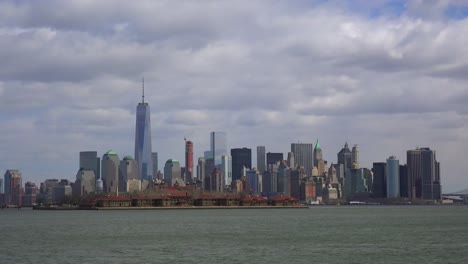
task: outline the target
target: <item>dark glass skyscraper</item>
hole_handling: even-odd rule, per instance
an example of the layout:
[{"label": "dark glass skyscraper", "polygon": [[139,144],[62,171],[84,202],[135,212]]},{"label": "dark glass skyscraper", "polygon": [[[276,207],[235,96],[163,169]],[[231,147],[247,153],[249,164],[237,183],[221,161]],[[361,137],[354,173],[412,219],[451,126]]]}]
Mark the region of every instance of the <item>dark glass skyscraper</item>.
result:
[{"label": "dark glass skyscraper", "polygon": [[372,170],[373,174],[373,184],[372,191],[375,198],[385,198],[387,197],[386,174],[386,168],[387,164],[384,162],[375,162],[374,161]]},{"label": "dark glass skyscraper", "polygon": [[252,168],[252,166],[251,149],[247,148],[233,148],[235,149],[231,149],[232,163],[232,181],[235,181],[239,179],[243,176],[243,167],[247,168],[248,169]]},{"label": "dark glass skyscraper", "polygon": [[267,161],[267,165],[275,164],[275,163],[283,161],[283,153],[276,153],[268,152],[266,155]]},{"label": "dark glass skyscraper", "polygon": [[265,164],[266,157],[266,153],[265,146],[257,146],[257,168],[260,173],[263,173],[266,169],[266,162]]},{"label": "dark glass skyscraper", "polygon": [[152,150],[151,135],[150,112],[150,108],[149,104],[144,101],[144,81],[143,84],[143,89],[142,102],[139,103],[137,107],[136,120],[135,145],[135,158],[138,164],[139,168],[139,175],[142,180],[147,180],[151,181],[153,176],[153,167]]}]

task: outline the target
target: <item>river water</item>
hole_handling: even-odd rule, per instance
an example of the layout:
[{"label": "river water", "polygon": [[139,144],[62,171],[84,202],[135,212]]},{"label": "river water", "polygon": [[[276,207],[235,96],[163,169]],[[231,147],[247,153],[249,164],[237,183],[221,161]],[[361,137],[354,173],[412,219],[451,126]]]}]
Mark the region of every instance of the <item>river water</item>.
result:
[{"label": "river water", "polygon": [[253,209],[118,211],[43,211],[7,209],[0,211],[0,263],[212,263],[421,263],[468,263],[468,206],[332,206],[307,209]]}]

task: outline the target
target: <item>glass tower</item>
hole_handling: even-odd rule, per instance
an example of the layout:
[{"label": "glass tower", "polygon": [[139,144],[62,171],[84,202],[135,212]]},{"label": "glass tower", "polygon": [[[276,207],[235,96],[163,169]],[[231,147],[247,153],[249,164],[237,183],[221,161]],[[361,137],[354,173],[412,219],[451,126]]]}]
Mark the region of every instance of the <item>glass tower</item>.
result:
[{"label": "glass tower", "polygon": [[150,108],[149,104],[144,101],[144,81],[143,84],[143,89],[142,102],[139,103],[137,107],[136,120],[135,145],[135,158],[138,164],[139,169],[139,173],[140,179],[145,180],[151,181],[153,176],[153,168],[152,149],[151,136],[150,113]]},{"label": "glass tower", "polygon": [[399,171],[400,169],[399,164],[399,160],[395,158],[397,157],[392,156],[387,159],[386,166],[386,182],[387,198],[396,198],[400,197],[400,186],[399,177],[400,179]]},{"label": "glass tower", "polygon": [[222,162],[222,156],[224,156],[228,155],[227,150],[227,137],[225,132],[211,132],[210,135],[210,148],[212,157],[214,161],[214,165],[219,168],[221,168]]}]

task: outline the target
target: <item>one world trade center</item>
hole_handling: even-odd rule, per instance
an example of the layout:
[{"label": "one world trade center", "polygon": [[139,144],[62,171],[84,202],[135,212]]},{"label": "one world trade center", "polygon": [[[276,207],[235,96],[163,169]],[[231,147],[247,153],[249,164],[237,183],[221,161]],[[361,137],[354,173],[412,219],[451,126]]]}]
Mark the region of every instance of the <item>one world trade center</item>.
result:
[{"label": "one world trade center", "polygon": [[135,145],[135,158],[138,163],[140,179],[145,180],[152,182],[153,173],[152,150],[151,135],[150,112],[150,108],[149,103],[145,102],[144,87],[144,81],[143,79],[142,88],[143,91],[142,96],[142,101],[137,105],[136,120]]}]

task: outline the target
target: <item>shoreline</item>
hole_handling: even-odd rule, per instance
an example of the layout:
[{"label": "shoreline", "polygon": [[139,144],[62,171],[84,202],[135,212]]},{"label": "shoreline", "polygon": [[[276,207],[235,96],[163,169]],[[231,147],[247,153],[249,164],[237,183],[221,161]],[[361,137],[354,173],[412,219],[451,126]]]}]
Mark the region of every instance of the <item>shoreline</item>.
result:
[{"label": "shoreline", "polygon": [[[345,204],[343,205],[310,205],[288,206],[183,206],[161,207],[150,207],[152,206],[144,207],[32,207],[28,207],[28,209],[38,210],[55,211],[89,210],[100,210],[104,211],[121,210],[130,210],[128,211],[137,210],[205,210],[228,209],[274,209],[308,209],[312,208],[333,207],[379,207],[400,206],[404,207],[421,206],[425,207],[429,206],[446,207],[463,207],[468,206],[468,204],[381,204],[377,205],[373,204],[359,204],[353,205]],[[7,208],[10,209],[14,209],[18,210],[18,208]]]},{"label": "shoreline", "polygon": [[36,210],[48,210],[52,211],[59,210],[101,210],[105,211],[114,210],[202,210],[209,209],[207,210],[220,209],[308,209],[308,206],[182,206],[180,207],[91,207],[87,208],[73,207],[35,207],[31,209]]}]

